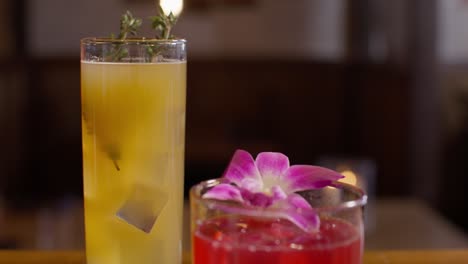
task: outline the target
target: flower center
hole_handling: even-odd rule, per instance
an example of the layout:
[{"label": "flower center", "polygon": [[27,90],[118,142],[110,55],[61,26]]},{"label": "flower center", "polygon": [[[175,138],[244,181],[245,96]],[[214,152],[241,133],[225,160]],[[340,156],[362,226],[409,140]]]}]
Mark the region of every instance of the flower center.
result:
[{"label": "flower center", "polygon": [[272,190],[271,189],[272,187],[280,185],[279,178],[272,175],[264,175],[262,176],[263,184],[263,188],[262,188],[265,193]]},{"label": "flower center", "polygon": [[262,192],[267,195],[271,197],[273,194],[272,188],[270,187],[263,187]]}]

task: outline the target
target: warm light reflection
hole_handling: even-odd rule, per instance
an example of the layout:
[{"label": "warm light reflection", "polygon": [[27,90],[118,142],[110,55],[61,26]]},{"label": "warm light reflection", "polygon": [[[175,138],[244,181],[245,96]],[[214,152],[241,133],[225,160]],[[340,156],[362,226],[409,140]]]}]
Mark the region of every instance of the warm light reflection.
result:
[{"label": "warm light reflection", "polygon": [[175,16],[179,16],[183,8],[183,0],[160,0],[160,5],[166,15],[168,15],[171,11]]},{"label": "warm light reflection", "polygon": [[341,172],[340,173],[346,177],[338,181],[346,183],[353,185],[356,185],[357,183],[357,177],[355,173],[353,171],[349,170],[345,170]]}]

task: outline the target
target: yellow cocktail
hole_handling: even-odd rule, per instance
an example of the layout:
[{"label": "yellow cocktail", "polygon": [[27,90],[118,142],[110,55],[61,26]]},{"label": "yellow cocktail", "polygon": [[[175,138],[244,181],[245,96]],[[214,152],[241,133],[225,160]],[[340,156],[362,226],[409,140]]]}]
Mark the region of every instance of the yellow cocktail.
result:
[{"label": "yellow cocktail", "polygon": [[[88,51],[82,45],[81,79],[82,93],[82,116],[86,249],[88,264],[105,264],[109,263],[130,264],[150,263],[167,264],[180,263],[181,255],[184,155],[186,78],[185,54],[175,59],[142,61],[141,57],[113,62],[89,59],[96,56],[86,56],[97,49],[92,48]],[[133,47],[129,47],[127,51],[132,52]]]}]

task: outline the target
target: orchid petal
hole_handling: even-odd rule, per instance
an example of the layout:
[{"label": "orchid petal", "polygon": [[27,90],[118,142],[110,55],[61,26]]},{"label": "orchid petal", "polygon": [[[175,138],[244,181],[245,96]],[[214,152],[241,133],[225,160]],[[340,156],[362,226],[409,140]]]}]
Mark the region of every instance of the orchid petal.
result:
[{"label": "orchid petal", "polygon": [[285,173],[289,167],[289,160],[287,156],[281,153],[273,152],[262,152],[257,155],[255,162],[264,183],[265,187],[270,187],[277,184],[281,175]]},{"label": "orchid petal", "polygon": [[287,195],[280,186],[273,186],[271,189],[272,199],[273,201],[282,200],[287,198]]},{"label": "orchid petal", "polygon": [[288,195],[287,200],[289,204],[295,208],[305,209],[307,210],[312,208],[311,204],[303,197],[300,195],[295,193],[291,193],[293,194]]},{"label": "orchid petal", "polygon": [[290,194],[286,200],[278,205],[284,212],[283,217],[287,219],[293,223],[306,232],[311,233],[318,231],[320,224],[320,220],[318,215],[308,202],[301,196],[294,193]]},{"label": "orchid petal", "polygon": [[260,174],[255,164],[253,157],[247,151],[241,150],[237,150],[234,154],[224,174],[224,178],[234,183],[241,188],[247,189],[253,192],[258,191],[262,189],[263,185]]},{"label": "orchid petal", "polygon": [[317,189],[325,187],[329,185],[334,181],[338,180],[344,177],[344,176],[335,171],[325,168],[317,166],[305,165],[294,165],[289,168],[282,177],[281,179],[285,184],[288,187],[285,189],[286,193],[290,193],[300,191],[311,189]]},{"label": "orchid petal", "polygon": [[246,201],[251,205],[265,208],[270,206],[273,202],[273,198],[269,196],[262,192],[250,192],[250,191],[246,189],[242,189],[241,192],[242,197],[244,201]]},{"label": "orchid petal", "polygon": [[240,202],[244,202],[243,197],[242,199],[241,191],[235,186],[228,184],[218,184],[209,190],[204,194],[203,194],[202,198],[211,199],[224,200],[228,200]]}]

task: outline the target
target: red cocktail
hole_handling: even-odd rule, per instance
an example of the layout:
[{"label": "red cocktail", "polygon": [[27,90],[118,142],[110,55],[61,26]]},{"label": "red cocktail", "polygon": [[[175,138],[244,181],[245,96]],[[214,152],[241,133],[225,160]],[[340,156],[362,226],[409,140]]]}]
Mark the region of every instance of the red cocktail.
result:
[{"label": "red cocktail", "polygon": [[252,218],[218,218],[205,221],[202,225],[198,226],[193,237],[194,263],[213,264],[226,263],[261,264],[259,263],[280,264],[305,263],[338,264],[346,263],[353,264],[361,264],[361,245],[362,241],[360,232],[350,224],[338,219],[323,219],[318,233],[306,234],[288,221],[284,220],[268,220]]}]

